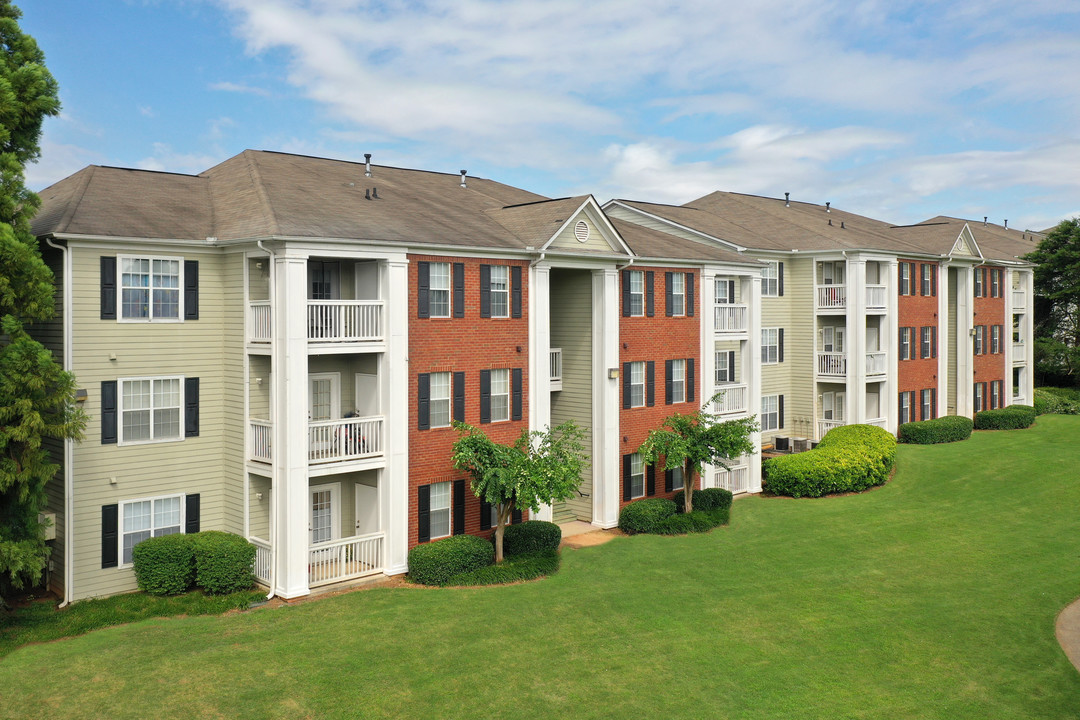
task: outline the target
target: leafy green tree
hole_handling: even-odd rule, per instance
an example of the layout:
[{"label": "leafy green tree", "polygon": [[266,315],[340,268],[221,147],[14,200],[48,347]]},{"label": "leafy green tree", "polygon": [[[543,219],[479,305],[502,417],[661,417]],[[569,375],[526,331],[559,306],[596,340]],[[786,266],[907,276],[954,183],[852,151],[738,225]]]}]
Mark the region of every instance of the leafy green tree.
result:
[{"label": "leafy green tree", "polygon": [[[728,468],[731,460],[755,451],[751,436],[758,428],[756,420],[752,417],[733,420],[720,421],[717,415],[703,409],[689,414],[675,413],[665,419],[660,428],[652,430],[645,441],[638,449],[644,465],[656,465],[664,458],[663,470],[671,470],[682,467],[684,474],[684,512],[692,512],[692,499],[696,476],[700,474],[704,464]],[[712,405],[721,397],[722,393],[717,393],[705,407]]]},{"label": "leafy green tree", "polygon": [[1076,384],[1080,377],[1080,286],[1080,217],[1060,222],[1039,244],[1036,250],[1023,258],[1036,264],[1034,275],[1035,310],[1036,360],[1037,369],[1044,378]]},{"label": "leafy green tree", "polygon": [[30,221],[39,206],[38,197],[24,186],[24,166],[40,157],[39,138],[44,117],[59,113],[56,82],[43,64],[44,57],[33,38],[21,32],[18,22],[21,12],[7,0],[0,0],[0,603],[14,590],[37,582],[49,556],[38,514],[46,502],[45,485],[59,468],[51,461],[42,440],[80,437],[85,420],[74,404],[74,378],[57,364],[49,351],[31,337],[28,328],[35,322],[49,319],[53,313],[53,275],[41,257],[37,241],[30,232]]},{"label": "leafy green tree", "polygon": [[461,434],[452,447],[452,461],[455,468],[469,474],[473,493],[496,509],[497,521],[495,536],[496,563],[503,561],[503,536],[514,509],[538,512],[541,505],[568,500],[576,494],[581,483],[581,472],[587,463],[582,432],[571,420],[545,432],[524,430],[512,447],[493,442],[481,429],[462,423],[454,424]]}]

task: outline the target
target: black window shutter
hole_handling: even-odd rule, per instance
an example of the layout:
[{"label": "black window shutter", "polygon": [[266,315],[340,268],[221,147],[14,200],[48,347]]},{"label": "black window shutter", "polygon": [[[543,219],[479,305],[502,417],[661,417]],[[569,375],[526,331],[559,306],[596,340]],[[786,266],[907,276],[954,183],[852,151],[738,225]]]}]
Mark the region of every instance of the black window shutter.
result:
[{"label": "black window shutter", "polygon": [[901,392],[898,395],[898,423],[903,424],[905,421],[903,407],[905,393]]},{"label": "black window shutter", "polygon": [[784,329],[779,327],[778,332],[778,362],[784,362]]},{"label": "black window shutter", "polygon": [[938,340],[937,335],[937,326],[933,326],[931,330],[931,351],[932,349],[931,357],[936,359],[937,355],[937,344]]},{"label": "black window shutter", "polygon": [[656,491],[655,472],[655,465],[649,465],[646,469],[646,489],[649,496],[654,496]]},{"label": "black window shutter", "polygon": [[631,293],[631,284],[630,279],[631,275],[631,271],[625,269],[622,273],[622,317],[630,317]]},{"label": "black window shutter", "polygon": [[185,533],[191,534],[200,532],[200,494],[188,494],[185,498]]},{"label": "black window shutter", "polygon": [[628,410],[631,406],[631,363],[627,362],[623,364],[623,408]]},{"label": "black window shutter", "polygon": [[665,363],[665,404],[672,404],[673,386],[673,361],[668,359]]},{"label": "black window shutter", "polygon": [[655,312],[654,303],[654,271],[645,271],[644,280],[645,278],[645,291],[646,313],[647,317],[653,317]]},{"label": "black window shutter", "polygon": [[931,292],[932,290],[932,295],[936,297],[937,293],[937,289],[938,265],[932,265],[932,273],[931,277],[932,285]]},{"label": "black window shutter", "polygon": [[778,266],[778,295],[783,297],[784,293],[784,263],[779,261]]},{"label": "black window shutter", "polygon": [[651,407],[655,405],[655,361],[648,361],[646,367],[646,402],[647,406]]},{"label": "black window shutter", "polygon": [[453,372],[453,419],[458,422],[464,422],[465,408],[465,372]]},{"label": "black window shutter", "polygon": [[511,266],[510,270],[511,274],[511,313],[513,318],[522,318],[522,270],[521,266]]},{"label": "black window shutter", "polygon": [[490,289],[491,265],[480,265],[480,282],[481,286],[480,291],[481,313],[482,318],[491,318],[491,300]]},{"label": "black window shutter", "polygon": [[462,319],[465,315],[464,307],[465,303],[464,275],[464,263],[453,263],[453,317]]},{"label": "black window shutter", "polygon": [[628,501],[632,499],[631,488],[631,454],[625,454],[623,457],[623,500]]},{"label": "black window shutter", "polygon": [[116,262],[116,257],[100,256],[100,319],[116,319],[117,315]]},{"label": "black window shutter", "polygon": [[199,319],[199,265],[198,261],[192,260],[184,260],[184,320],[195,320]]},{"label": "black window shutter", "polygon": [[101,569],[118,567],[118,504],[102,505],[101,512]]},{"label": "black window shutter", "polygon": [[480,518],[480,530],[488,530],[492,528],[491,517],[492,505],[485,501],[481,501]]},{"label": "black window shutter", "polygon": [[672,281],[673,273],[671,272],[665,272],[665,302],[666,316],[670,317],[673,316],[673,279]]},{"label": "black window shutter", "polygon": [[102,381],[101,386],[101,420],[102,424],[101,437],[102,444],[117,444],[117,416],[118,412],[117,395],[117,381]]},{"label": "black window shutter", "polygon": [[695,393],[695,363],[694,358],[687,358],[685,362],[685,402],[693,402]]},{"label": "black window shutter", "polygon": [[429,305],[430,281],[430,267],[428,262],[421,261],[417,263],[418,283],[418,318],[427,318],[430,316]]},{"label": "black window shutter", "polygon": [[185,437],[195,437],[199,436],[200,426],[200,383],[199,378],[195,377],[185,378],[184,384],[185,392]]},{"label": "black window shutter", "polygon": [[693,317],[695,313],[695,292],[694,287],[695,281],[695,277],[694,273],[685,273],[685,314],[689,317]]},{"label": "black window shutter", "polygon": [[523,519],[523,515],[522,510],[515,507],[512,511],[511,524],[520,524]]},{"label": "black window shutter", "polygon": [[430,486],[426,485],[417,488],[418,523],[418,542],[422,543],[430,541]]},{"label": "black window shutter", "polygon": [[665,492],[672,492],[673,488],[673,470],[669,469],[665,469]]},{"label": "black window shutter", "polygon": [[936,388],[931,388],[931,414],[932,418],[937,418],[937,397]]},{"label": "black window shutter", "polygon": [[778,395],[778,429],[783,429],[785,424],[784,421],[784,395]]},{"label": "black window shutter", "polygon": [[738,382],[737,376],[735,370],[735,351],[729,351],[728,354],[728,377],[727,375],[728,382]]},{"label": "black window shutter", "polygon": [[480,370],[480,422],[483,424],[491,422],[491,370]]},{"label": "black window shutter", "polygon": [[459,535],[464,533],[465,519],[465,483],[464,479],[454,480],[452,488],[453,495],[452,504],[453,504],[452,531],[452,535]]},{"label": "black window shutter", "polygon": [[736,303],[735,298],[735,281],[731,280],[732,281],[728,281],[728,302],[732,304]]},{"label": "black window shutter", "polygon": [[987,297],[988,291],[988,268],[982,268],[982,297]]},{"label": "black window shutter", "polygon": [[430,376],[426,373],[420,373],[418,377],[417,404],[418,412],[418,430],[425,430],[430,428]]},{"label": "black window shutter", "polygon": [[511,419],[517,421],[522,419],[523,394],[522,390],[523,382],[523,372],[521,368],[516,368],[511,370],[512,382],[512,398]]}]

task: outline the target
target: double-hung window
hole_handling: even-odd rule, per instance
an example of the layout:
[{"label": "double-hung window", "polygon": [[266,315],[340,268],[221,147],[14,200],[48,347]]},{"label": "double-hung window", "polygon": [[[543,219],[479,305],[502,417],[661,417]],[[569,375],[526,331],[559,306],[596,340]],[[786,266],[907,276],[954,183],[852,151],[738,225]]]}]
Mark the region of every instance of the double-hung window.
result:
[{"label": "double-hung window", "polygon": [[491,370],[491,422],[505,421],[510,419],[510,371],[506,369]]},{"label": "double-hung window", "polygon": [[934,389],[923,389],[921,392],[921,419],[925,421],[926,420],[933,419],[934,407]]},{"label": "double-hung window", "polygon": [[645,407],[645,362],[632,362],[630,365],[630,407]]},{"label": "double-hung window", "polygon": [[685,289],[686,274],[679,272],[674,272],[669,275],[672,284],[671,291],[671,315],[676,316],[682,316],[686,314],[685,309]]},{"label": "double-hung window", "polygon": [[686,360],[671,360],[672,375],[671,390],[671,398],[668,400],[672,403],[684,402],[686,398],[685,389],[685,380]]},{"label": "double-hung window", "polygon": [[429,317],[437,317],[446,318],[450,317],[451,269],[450,263],[432,262],[429,266]]},{"label": "double-hung window", "polygon": [[770,395],[761,397],[761,428],[762,432],[779,429],[779,395]]},{"label": "double-hung window", "polygon": [[1002,407],[1001,400],[1001,387],[1002,381],[992,381],[990,384],[990,409],[998,409]]},{"label": "double-hung window", "polygon": [[644,271],[629,271],[629,314],[632,316],[643,316],[645,312],[645,288]]},{"label": "double-hung window", "polygon": [[684,467],[679,467],[671,470],[671,487],[672,491],[684,489]]},{"label": "double-hung window", "polygon": [[985,397],[984,392],[985,383],[975,382],[973,389],[973,403],[975,412],[979,412],[985,410]]},{"label": "double-hung window", "polygon": [[985,335],[986,326],[981,325],[979,326],[975,326],[974,345],[973,353],[976,355],[980,355],[985,354],[986,350]]},{"label": "double-hung window", "polygon": [[933,278],[936,267],[934,265],[925,263],[921,265],[921,295],[927,297],[935,295],[934,288]]},{"label": "double-hung window", "polygon": [[991,326],[990,350],[991,354],[998,354],[1002,352],[1002,345],[1001,347],[1003,326],[999,325]]},{"label": "double-hung window", "polygon": [[985,268],[975,268],[973,272],[974,278],[974,288],[973,297],[985,297]]},{"label": "double-hung window", "polygon": [[430,539],[435,539],[451,535],[451,482],[441,482],[430,485],[429,506]]},{"label": "double-hung window", "polygon": [[780,362],[780,343],[779,336],[780,332],[779,328],[762,328],[761,333],[761,360],[762,364],[774,364]]},{"label": "double-hung window", "polygon": [[914,391],[909,392],[903,392],[899,393],[899,423],[902,424],[913,421],[915,419],[913,415],[913,401]]},{"label": "double-hung window", "polygon": [[781,276],[782,271],[780,261],[770,261],[762,271],[762,297],[776,297],[780,296]]},{"label": "double-hung window", "polygon": [[147,538],[182,533],[182,495],[171,496],[131,501],[122,504],[121,514],[123,523],[121,535],[122,549],[122,563],[126,565],[132,563],[132,551],[135,545]]},{"label": "double-hung window", "polygon": [[451,373],[447,372],[431,373],[429,377],[430,387],[430,416],[430,427],[448,427],[451,423]]},{"label": "double-hung window", "polygon": [[731,383],[735,382],[734,351],[715,351],[715,383],[720,384]]},{"label": "double-hung window", "polygon": [[927,359],[936,356],[936,348],[934,347],[936,338],[935,327],[931,326],[925,326],[920,329],[921,334],[920,343],[920,358]]},{"label": "double-hung window", "polygon": [[181,410],[183,406],[183,383],[180,377],[130,378],[120,380],[120,398],[119,411],[121,420],[119,442],[124,443],[175,440],[182,439],[184,429],[181,423]]},{"label": "double-hung window", "polygon": [[120,317],[125,320],[163,321],[178,320],[182,317],[181,275],[183,266],[182,258],[162,257],[132,257],[120,256]]},{"label": "double-hung window", "polygon": [[899,330],[899,360],[908,360],[914,358],[913,337],[913,332],[914,328],[908,327],[901,327]]},{"label": "double-hung window", "polygon": [[491,266],[490,292],[491,302],[491,317],[509,317],[509,295],[510,287],[508,266]]},{"label": "double-hung window", "polygon": [[899,295],[909,295],[913,294],[913,289],[912,282],[913,280],[911,272],[912,264],[905,262],[900,262],[898,266],[899,272]]},{"label": "double-hung window", "polygon": [[1002,297],[1001,287],[1002,273],[1002,269],[990,269],[990,293],[991,297],[996,298]]},{"label": "double-hung window", "polygon": [[645,482],[644,468],[640,453],[633,453],[630,457],[630,494],[631,498],[639,498],[644,496],[645,492]]}]

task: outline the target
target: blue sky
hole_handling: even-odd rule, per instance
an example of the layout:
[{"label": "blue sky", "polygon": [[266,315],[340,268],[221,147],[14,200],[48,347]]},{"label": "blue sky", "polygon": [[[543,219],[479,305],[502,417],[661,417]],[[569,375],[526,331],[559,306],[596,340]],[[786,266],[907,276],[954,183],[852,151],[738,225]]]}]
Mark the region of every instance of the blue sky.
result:
[{"label": "blue sky", "polygon": [[554,197],[591,192],[602,202],[613,197],[680,203],[719,189],[819,202],[900,224],[943,214],[1009,222],[1010,227],[1040,229],[1080,213],[1080,5],[1071,0],[958,0],[954,2],[787,0],[653,2],[537,0],[93,0],[19,0],[23,28],[36,37],[60,86],[63,114],[46,122],[41,162],[27,171],[30,186],[39,189],[91,163],[197,173],[249,147],[359,160],[369,151],[375,163],[453,172],[461,169]]}]

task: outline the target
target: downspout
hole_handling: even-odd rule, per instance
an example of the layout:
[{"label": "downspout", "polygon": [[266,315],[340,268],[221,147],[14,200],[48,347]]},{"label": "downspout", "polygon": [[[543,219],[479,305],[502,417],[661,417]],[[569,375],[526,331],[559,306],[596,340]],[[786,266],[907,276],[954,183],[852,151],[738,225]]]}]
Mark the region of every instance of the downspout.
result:
[{"label": "downspout", "polygon": [[[58,608],[64,608],[72,601],[73,567],[73,459],[74,439],[64,438],[64,553],[64,599]],[[62,269],[63,277],[63,308],[62,313],[63,369],[69,373],[72,368],[72,324],[71,320],[72,308],[71,295],[72,291],[71,258],[68,246],[55,244],[51,238],[45,238],[46,245],[61,251],[63,259]]]},{"label": "downspout", "polygon": [[[271,486],[269,515],[270,519],[269,529],[270,555],[269,583],[270,587],[267,600],[275,596],[276,578],[277,519],[276,512],[278,499],[277,484],[277,473],[271,463]],[[264,245],[261,239],[256,244],[262,250],[268,254],[269,278],[269,293],[271,301],[271,328],[273,328],[274,318],[274,304],[276,297],[276,269],[274,265],[275,253]],[[271,419],[274,423],[280,421],[277,409],[277,394],[271,385],[270,390],[271,396],[270,401]],[[271,363],[271,373],[274,374],[276,353],[272,350],[270,355]],[[271,329],[271,343],[276,340]]]},{"label": "downspout", "polygon": [[620,272],[624,270],[634,264],[636,257],[631,257],[629,261],[626,265],[616,267],[616,272]]},{"label": "downspout", "polygon": [[545,259],[546,255],[546,251],[540,251],[537,258],[530,262],[530,268],[534,267]]}]

